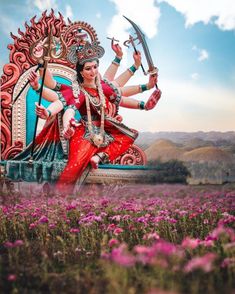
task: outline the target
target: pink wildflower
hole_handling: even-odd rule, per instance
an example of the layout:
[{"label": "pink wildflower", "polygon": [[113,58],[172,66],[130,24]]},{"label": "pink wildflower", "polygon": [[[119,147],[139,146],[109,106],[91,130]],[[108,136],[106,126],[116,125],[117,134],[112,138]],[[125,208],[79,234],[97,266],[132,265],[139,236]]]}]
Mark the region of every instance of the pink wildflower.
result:
[{"label": "pink wildflower", "polygon": [[145,246],[141,245],[137,245],[134,247],[134,251],[138,254],[148,254],[150,251],[151,250],[150,247]]},{"label": "pink wildflower", "polygon": [[232,258],[227,257],[229,258],[225,258],[221,264],[222,269],[223,268],[233,266],[235,266],[235,257],[230,257]]},{"label": "pink wildflower", "polygon": [[79,233],[80,231],[80,229],[76,228],[71,228],[70,231],[70,233]]},{"label": "pink wildflower", "polygon": [[112,231],[113,230],[117,227],[116,224],[112,223],[113,224],[108,225],[107,229],[108,231]]},{"label": "pink wildflower", "polygon": [[145,240],[159,240],[160,238],[160,236],[155,232],[151,233],[149,233],[144,235],[143,238]]},{"label": "pink wildflower", "polygon": [[113,234],[114,232],[114,236],[115,234],[116,236],[123,232],[123,229],[118,227],[114,230]]},{"label": "pink wildflower", "polygon": [[154,244],[153,248],[156,253],[159,253],[164,255],[169,256],[173,254],[177,253],[177,248],[174,244],[167,242],[163,240],[160,240]]},{"label": "pink wildflower", "polygon": [[193,271],[197,269],[200,269],[204,271],[205,272],[210,272],[212,269],[212,264],[216,257],[216,254],[212,253],[208,253],[201,257],[195,257],[192,259],[185,265],[184,270],[186,273],[189,272]]},{"label": "pink wildflower", "polygon": [[54,229],[56,226],[56,224],[52,223],[50,225],[49,223],[49,227],[50,229]]},{"label": "pink wildflower", "polygon": [[31,223],[29,226],[29,229],[32,229],[36,227],[37,225],[35,223]]},{"label": "pink wildflower", "polygon": [[193,249],[197,248],[200,242],[200,240],[198,239],[191,239],[190,237],[186,237],[182,242],[182,244],[181,244],[183,248]]},{"label": "pink wildflower", "polygon": [[8,281],[12,281],[12,282],[16,280],[16,278],[17,278],[15,274],[9,274],[7,278]]},{"label": "pink wildflower", "polygon": [[16,240],[14,243],[14,245],[15,247],[24,245],[24,242],[21,240]]},{"label": "pink wildflower", "polygon": [[4,246],[7,248],[12,248],[14,245],[12,242],[8,241],[4,243]]},{"label": "pink wildflower", "polygon": [[214,241],[212,240],[202,240],[204,241],[200,241],[200,245],[202,245],[206,247],[210,247],[214,246]]},{"label": "pink wildflower", "polygon": [[193,213],[189,215],[190,220],[191,219],[197,217],[198,214],[197,213]]},{"label": "pink wildflower", "polygon": [[106,259],[108,260],[110,256],[107,252],[101,252],[101,258]]},{"label": "pink wildflower", "polygon": [[135,263],[135,257],[130,254],[131,253],[126,252],[126,244],[121,244],[118,248],[114,248],[111,253],[111,260],[115,262],[120,265],[127,267],[133,266]]},{"label": "pink wildflower", "polygon": [[66,206],[66,210],[69,211],[75,209],[76,209],[76,205],[75,205],[69,204],[71,205]]},{"label": "pink wildflower", "polygon": [[119,243],[119,241],[117,239],[113,238],[111,239],[110,239],[108,243],[109,247],[113,247],[114,245],[118,245]]},{"label": "pink wildflower", "polygon": [[220,236],[220,235],[224,234],[228,236],[229,237],[231,241],[235,241],[235,234],[233,229],[231,228],[226,227],[222,226],[218,226],[218,227],[214,229],[210,235],[210,237],[214,238],[214,240],[217,240]]},{"label": "pink wildflower", "polygon": [[121,215],[116,215],[109,218],[113,221],[115,221],[120,222],[121,218]]}]

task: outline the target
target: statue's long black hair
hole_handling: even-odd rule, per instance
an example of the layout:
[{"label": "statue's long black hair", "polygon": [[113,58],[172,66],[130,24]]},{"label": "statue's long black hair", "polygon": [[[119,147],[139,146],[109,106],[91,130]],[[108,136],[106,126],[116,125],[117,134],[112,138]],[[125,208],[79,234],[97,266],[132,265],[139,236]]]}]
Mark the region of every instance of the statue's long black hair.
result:
[{"label": "statue's long black hair", "polygon": [[98,59],[95,59],[91,60],[87,60],[85,63],[81,64],[80,65],[79,61],[77,62],[76,67],[77,76],[77,80],[79,84],[83,83],[83,78],[81,74],[81,72],[83,69],[86,62],[97,61],[97,65],[99,65],[99,61]]}]

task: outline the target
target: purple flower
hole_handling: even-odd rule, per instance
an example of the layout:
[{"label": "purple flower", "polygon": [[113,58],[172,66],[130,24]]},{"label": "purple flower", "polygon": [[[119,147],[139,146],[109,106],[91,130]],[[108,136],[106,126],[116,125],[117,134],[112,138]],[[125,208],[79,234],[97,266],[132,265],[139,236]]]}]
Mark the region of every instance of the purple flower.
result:
[{"label": "purple flower", "polygon": [[49,228],[52,229],[53,229],[57,226],[56,225],[55,223],[51,223],[50,225],[49,223]]},{"label": "purple flower", "polygon": [[40,223],[48,223],[49,220],[48,219],[46,216],[41,216],[41,218],[37,221]]},{"label": "purple flower", "polygon": [[69,211],[75,209],[76,209],[76,205],[71,205],[73,204],[66,206],[66,210]]}]

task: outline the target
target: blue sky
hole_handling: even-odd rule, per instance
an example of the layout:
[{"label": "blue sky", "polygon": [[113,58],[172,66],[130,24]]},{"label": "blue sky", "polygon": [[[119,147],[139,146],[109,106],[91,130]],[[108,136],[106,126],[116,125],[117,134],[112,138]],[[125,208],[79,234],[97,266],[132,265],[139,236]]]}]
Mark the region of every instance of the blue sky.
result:
[{"label": "blue sky", "polygon": [[[106,49],[106,53],[102,60],[100,70],[103,74],[105,69],[113,59],[113,54],[110,48],[110,41],[106,39],[107,36],[119,39],[121,45],[133,31],[126,20],[122,16],[123,14],[138,24],[144,32],[154,61],[159,70],[159,87],[162,91],[162,97],[155,109],[149,113],[126,109],[121,110],[125,123],[141,131],[208,131],[212,130],[225,131],[235,130],[235,2],[231,0],[189,0],[185,1],[177,0],[148,0],[142,1],[128,0],[91,0],[87,1],[77,0],[62,1],[58,0],[29,0],[7,1],[0,0],[1,5],[0,26],[1,45],[0,52],[0,63],[1,67],[8,62],[9,51],[6,46],[12,42],[10,32],[17,34],[18,27],[24,32],[24,22],[30,20],[35,14],[39,18],[42,12],[53,7],[56,13],[60,11],[65,17],[67,16],[73,21],[83,20],[91,24],[96,30],[102,45]],[[131,49],[125,50],[125,54],[120,69],[120,73],[133,63]],[[149,79],[139,70],[128,84],[143,84]],[[136,96],[137,98],[146,101],[151,92]]]}]

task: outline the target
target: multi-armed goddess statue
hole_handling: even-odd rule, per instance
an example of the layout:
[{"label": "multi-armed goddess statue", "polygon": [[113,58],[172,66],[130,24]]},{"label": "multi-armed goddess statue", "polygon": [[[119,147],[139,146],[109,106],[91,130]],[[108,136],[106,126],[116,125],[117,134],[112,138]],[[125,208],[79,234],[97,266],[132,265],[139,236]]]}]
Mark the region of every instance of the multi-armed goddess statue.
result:
[{"label": "multi-armed goddess statue", "polygon": [[[85,22],[72,23],[65,28],[60,38],[53,33],[53,27],[47,29],[47,35],[36,40],[30,47],[31,58],[39,63],[38,67],[42,81],[40,85],[39,77],[34,69],[29,70],[28,80],[32,88],[40,94],[39,102],[36,106],[36,113],[39,118],[46,120],[44,127],[38,135],[34,132],[33,142],[12,160],[28,161],[32,164],[35,161],[51,162],[55,160],[60,160],[64,158],[64,144],[66,139],[69,144],[69,150],[65,166],[58,175],[55,187],[61,192],[71,192],[76,182],[81,176],[87,166],[98,169],[98,164],[113,161],[128,150],[132,145],[138,134],[136,130],[128,128],[122,121],[122,117],[118,113],[119,106],[139,110],[150,110],[154,108],[161,96],[161,92],[157,86],[157,71],[151,62],[150,55],[144,38],[139,29],[133,22],[129,20],[137,31],[137,35],[142,44],[149,63],[149,79],[146,84],[129,86],[124,86],[141,65],[141,53],[136,50],[132,36],[129,41],[134,47],[134,64],[119,76],[115,77],[123,54],[122,49],[116,41],[112,39],[111,46],[116,55],[111,64],[103,76],[99,73],[100,58],[104,55],[104,49],[101,47],[93,28]],[[70,64],[70,67],[75,68],[74,75],[70,86],[55,80],[47,64],[56,60],[61,60],[65,64]],[[157,87],[146,102],[130,97],[154,88]],[[46,108],[41,104],[41,97],[50,102]]]}]

